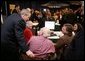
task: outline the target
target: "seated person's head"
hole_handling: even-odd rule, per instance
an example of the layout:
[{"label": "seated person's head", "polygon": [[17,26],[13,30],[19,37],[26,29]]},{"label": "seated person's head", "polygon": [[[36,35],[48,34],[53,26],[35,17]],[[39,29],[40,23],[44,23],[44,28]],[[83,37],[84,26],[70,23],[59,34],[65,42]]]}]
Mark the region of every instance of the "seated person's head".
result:
[{"label": "seated person's head", "polygon": [[64,24],[62,28],[63,35],[64,34],[72,35],[73,30],[73,26],[70,24]]},{"label": "seated person's head", "polygon": [[44,27],[42,28],[41,28],[38,35],[45,37],[49,37],[51,33],[50,29],[49,29],[45,27]]},{"label": "seated person's head", "polygon": [[32,29],[33,23],[32,21],[27,21],[26,23],[26,27],[28,27],[28,28]]}]

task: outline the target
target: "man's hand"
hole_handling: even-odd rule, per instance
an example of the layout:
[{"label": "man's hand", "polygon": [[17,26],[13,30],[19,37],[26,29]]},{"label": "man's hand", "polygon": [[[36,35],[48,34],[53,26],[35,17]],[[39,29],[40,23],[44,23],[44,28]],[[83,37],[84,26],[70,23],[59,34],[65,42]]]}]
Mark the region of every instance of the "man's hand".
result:
[{"label": "man's hand", "polygon": [[29,50],[25,53],[30,57],[35,57],[35,55]]}]

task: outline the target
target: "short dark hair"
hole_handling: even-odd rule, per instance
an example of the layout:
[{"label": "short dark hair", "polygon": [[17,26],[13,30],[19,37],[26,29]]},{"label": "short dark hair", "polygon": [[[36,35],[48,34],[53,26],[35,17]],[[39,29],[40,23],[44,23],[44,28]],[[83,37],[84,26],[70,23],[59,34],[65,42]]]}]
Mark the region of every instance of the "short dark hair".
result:
[{"label": "short dark hair", "polygon": [[69,33],[67,34],[71,36],[73,31],[73,26],[70,24],[68,23],[63,25],[66,26],[66,31]]}]

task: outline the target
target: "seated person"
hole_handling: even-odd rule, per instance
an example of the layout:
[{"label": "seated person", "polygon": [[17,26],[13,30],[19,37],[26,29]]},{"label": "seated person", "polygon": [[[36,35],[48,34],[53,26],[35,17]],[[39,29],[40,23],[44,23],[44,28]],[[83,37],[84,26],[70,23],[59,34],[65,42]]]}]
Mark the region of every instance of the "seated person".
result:
[{"label": "seated person", "polygon": [[69,45],[73,39],[73,37],[74,37],[72,33],[73,29],[73,26],[70,24],[64,24],[62,28],[62,32],[64,35],[63,36],[59,38],[59,41],[58,39],[55,45],[57,51],[56,52],[56,53],[61,50],[60,54],[61,53],[63,52],[63,48]]},{"label": "seated person", "polygon": [[38,59],[40,58],[41,60],[46,59],[48,59],[48,54],[53,54],[51,55],[52,57],[56,55],[54,54],[55,52],[55,48],[53,42],[46,37],[49,37],[51,32],[50,31],[49,29],[44,27],[45,28],[41,28],[38,34],[38,36],[32,36],[30,40],[29,40],[27,44],[29,45],[29,49],[35,54],[35,59],[39,58]]},{"label": "seated person", "polygon": [[26,29],[24,31],[24,36],[26,40],[27,43],[29,40],[33,35],[32,27],[33,25],[32,21],[27,21],[26,24]]},{"label": "seated person", "polygon": [[74,37],[72,33],[73,29],[73,26],[70,24],[64,24],[62,28],[62,33],[65,34],[61,37],[59,39],[56,43],[56,46],[59,47],[60,47],[67,44],[67,45],[72,41],[73,37]]}]

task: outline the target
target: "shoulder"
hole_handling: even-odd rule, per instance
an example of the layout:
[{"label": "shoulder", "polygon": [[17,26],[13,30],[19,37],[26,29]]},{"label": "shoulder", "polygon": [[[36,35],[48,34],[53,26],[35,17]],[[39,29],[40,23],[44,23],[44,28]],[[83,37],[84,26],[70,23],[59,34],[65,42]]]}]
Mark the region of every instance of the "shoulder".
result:
[{"label": "shoulder", "polygon": [[59,38],[64,40],[65,38],[66,40],[68,36],[64,35],[61,37]]},{"label": "shoulder", "polygon": [[36,41],[37,37],[38,36],[33,36],[32,35],[31,40],[35,39]]},{"label": "shoulder", "polygon": [[47,42],[51,44],[55,44],[51,41],[53,40],[46,39],[46,43]]},{"label": "shoulder", "polygon": [[17,24],[17,20],[18,21],[22,19],[20,15],[16,13],[15,13],[11,14],[11,15],[7,17],[7,20],[16,22]]},{"label": "shoulder", "polygon": [[68,41],[69,37],[70,36],[65,35],[59,38],[59,42],[63,43],[67,41]]}]

